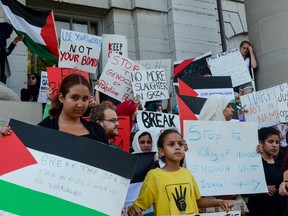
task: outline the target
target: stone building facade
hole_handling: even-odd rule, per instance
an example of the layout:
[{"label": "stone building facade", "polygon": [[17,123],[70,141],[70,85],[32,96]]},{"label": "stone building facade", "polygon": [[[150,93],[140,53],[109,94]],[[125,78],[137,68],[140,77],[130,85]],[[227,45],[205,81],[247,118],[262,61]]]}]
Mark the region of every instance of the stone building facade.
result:
[{"label": "stone building facade", "polygon": [[[128,38],[128,57],[134,60],[155,59],[172,59],[172,61],[181,60],[198,56],[210,51],[214,54],[221,52],[222,48],[216,0],[124,0],[35,0],[21,0],[20,2],[32,8],[42,10],[53,9],[57,30],[59,35],[62,28],[85,32],[101,36],[103,34],[115,34],[126,35]],[[228,49],[238,47],[241,41],[248,39],[246,19],[243,0],[222,0],[222,4],[226,39]],[[27,59],[27,49],[23,44],[19,44],[9,58],[12,74],[6,84],[16,92],[19,93],[21,88],[26,87],[27,67],[29,63]],[[2,9],[0,8],[0,21],[7,21]],[[103,66],[100,63],[99,68],[100,73]],[[11,39],[16,35],[12,35]]]}]

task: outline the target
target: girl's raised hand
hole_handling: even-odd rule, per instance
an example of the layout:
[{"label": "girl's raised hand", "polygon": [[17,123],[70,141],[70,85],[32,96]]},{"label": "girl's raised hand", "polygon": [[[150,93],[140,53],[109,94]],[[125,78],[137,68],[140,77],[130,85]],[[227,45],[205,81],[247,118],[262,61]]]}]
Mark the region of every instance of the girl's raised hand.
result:
[{"label": "girl's raised hand", "polygon": [[10,135],[11,131],[11,130],[10,126],[6,123],[5,123],[0,130],[0,134],[1,136],[4,135]]}]

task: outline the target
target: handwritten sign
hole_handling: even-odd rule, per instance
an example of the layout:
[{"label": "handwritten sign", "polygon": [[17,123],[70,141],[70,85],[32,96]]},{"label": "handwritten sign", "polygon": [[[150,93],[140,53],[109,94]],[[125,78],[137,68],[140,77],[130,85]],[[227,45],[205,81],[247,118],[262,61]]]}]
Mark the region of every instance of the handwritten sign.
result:
[{"label": "handwritten sign", "polygon": [[85,77],[88,82],[90,83],[90,81],[89,76],[87,72],[76,69],[65,68],[53,67],[47,67],[47,71],[49,83],[49,87],[52,89],[52,94],[54,98],[59,91],[59,89],[62,82],[65,77],[71,74],[79,74]]},{"label": "handwritten sign", "polygon": [[61,40],[59,54],[59,62],[58,66],[61,67],[72,68],[76,68],[80,70],[86,71],[90,73],[96,73],[96,69],[98,65],[102,42],[102,38],[101,37],[89,34],[61,29]]},{"label": "handwritten sign", "polygon": [[288,85],[282,87],[284,87],[284,89],[278,89],[277,96],[278,105],[279,113],[280,122],[283,123],[287,123],[288,121]]},{"label": "handwritten sign", "polygon": [[95,87],[95,89],[121,102],[133,97],[133,93],[131,81],[131,77],[130,73],[141,70],[145,68],[139,64],[125,57],[112,53],[99,79],[98,83]]},{"label": "handwritten sign", "polygon": [[160,100],[165,99],[169,99],[169,94],[166,81],[164,69],[151,69],[149,70],[144,70],[138,71],[131,73],[132,89],[133,87],[134,96],[139,98],[141,102]]},{"label": "handwritten sign", "polygon": [[[42,127],[29,125],[15,120],[11,120],[10,125],[14,132],[25,147],[38,163],[12,170],[4,175],[0,176],[0,187],[1,191],[0,204],[0,209],[4,209],[9,212],[21,215],[30,215],[32,216],[41,215],[45,216],[56,215],[118,215],[122,208],[128,190],[129,184],[134,172],[136,162],[136,158],[131,155],[119,150],[92,140],[53,130]],[[9,136],[7,136],[6,145],[11,145],[15,143],[9,142]],[[121,166],[115,167],[115,163],[119,163],[121,160]],[[108,158],[110,159],[103,164],[103,158]],[[21,205],[11,205],[11,203],[21,203]],[[10,163],[15,163],[12,158]],[[43,205],[43,203],[49,203],[49,205]],[[5,152],[2,152],[1,159]]]},{"label": "handwritten sign", "polygon": [[128,45],[127,36],[122,35],[110,34],[102,34],[103,43],[102,48],[102,56],[101,54],[102,60],[102,65],[104,65],[105,66],[109,58],[112,53],[120,55],[124,57],[128,57]]},{"label": "handwritten sign", "polygon": [[205,59],[210,66],[210,69],[213,76],[231,76],[233,87],[238,86],[242,84],[247,83],[251,81],[251,77],[249,73],[249,71],[239,50],[237,49],[233,49]]},{"label": "handwritten sign", "polygon": [[[245,120],[251,122],[258,122],[258,128],[272,126],[280,123],[278,101],[278,97],[281,101],[280,94],[285,94],[287,91],[287,82],[270,88],[259,91],[256,91],[250,94],[239,96],[243,107],[249,111],[245,115]],[[285,114],[284,112],[280,114]]]},{"label": "handwritten sign", "polygon": [[48,75],[46,71],[41,71],[41,75],[40,88],[37,102],[42,103],[47,103],[47,98],[46,91],[49,87],[48,82]]},{"label": "handwritten sign", "polygon": [[169,92],[173,91],[172,90],[172,82],[169,81],[171,81],[172,71],[172,60],[170,59],[161,59],[157,60],[139,60],[138,63],[139,63],[147,69],[164,69],[166,80]]},{"label": "handwritten sign", "polygon": [[150,129],[157,128],[166,129],[171,128],[175,128],[179,130],[180,128],[179,116],[177,115],[170,114],[164,113],[155,112],[141,111],[137,111],[137,121],[139,129],[140,130]]},{"label": "handwritten sign", "polygon": [[256,147],[258,143],[257,125],[254,123],[215,121],[184,121],[184,137],[188,145],[189,150],[185,153],[187,167],[194,175],[202,196],[226,195],[233,194],[250,194],[267,192],[267,188],[260,154],[256,153]]},{"label": "handwritten sign", "polygon": [[119,122],[118,130],[118,134],[116,137],[109,139],[110,143],[112,143],[118,146],[126,152],[130,153],[130,117],[128,116],[118,116]]}]

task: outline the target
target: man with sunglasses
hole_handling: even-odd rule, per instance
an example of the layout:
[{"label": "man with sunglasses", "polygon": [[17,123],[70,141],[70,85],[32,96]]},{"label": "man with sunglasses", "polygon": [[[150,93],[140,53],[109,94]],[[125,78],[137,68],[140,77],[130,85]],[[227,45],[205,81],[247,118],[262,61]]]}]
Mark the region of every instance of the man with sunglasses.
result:
[{"label": "man with sunglasses", "polygon": [[23,35],[19,36],[16,36],[12,43],[10,44],[8,48],[6,48],[7,43],[6,40],[11,37],[9,36],[12,34],[13,30],[12,26],[8,23],[4,22],[5,23],[0,23],[0,81],[6,84],[7,78],[8,77],[11,75],[10,72],[9,66],[7,60],[7,56],[11,54],[14,49],[16,45],[19,41],[23,41],[24,37]]}]

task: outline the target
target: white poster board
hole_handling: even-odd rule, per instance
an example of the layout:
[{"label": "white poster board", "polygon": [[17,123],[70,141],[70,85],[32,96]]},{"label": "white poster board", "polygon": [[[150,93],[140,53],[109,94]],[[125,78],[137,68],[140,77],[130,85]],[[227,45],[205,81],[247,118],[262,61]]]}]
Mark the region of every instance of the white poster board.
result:
[{"label": "white poster board", "polygon": [[208,65],[210,65],[210,69],[213,76],[231,76],[232,82],[233,87],[238,86],[242,84],[250,82],[252,80],[249,71],[239,50],[238,49],[234,49],[206,58]]},{"label": "white poster board", "polygon": [[109,58],[111,53],[117,54],[126,57],[128,57],[128,47],[127,36],[122,35],[110,34],[102,34],[103,43],[102,48],[102,53],[101,57],[102,59],[102,63],[103,67],[105,66]]},{"label": "white poster board", "polygon": [[248,112],[245,113],[245,120],[248,122],[258,122],[258,128],[272,126],[280,123],[279,113],[278,109],[278,96],[281,92],[284,93],[287,91],[287,82],[276,86],[259,91],[254,91],[253,93],[241,96],[240,95],[241,104]]},{"label": "white poster board", "polygon": [[215,121],[198,121],[186,120],[184,123],[184,138],[188,145],[188,150],[185,154],[187,168],[191,171],[195,178],[202,196],[228,195],[235,194],[250,194],[267,192],[267,188],[260,154],[256,153],[256,147],[258,143],[257,125],[255,123]]},{"label": "white poster board", "polygon": [[91,73],[95,73],[98,65],[102,42],[102,38],[101,37],[89,34],[61,29],[61,40],[59,52],[59,62],[58,67],[71,68],[75,68]]},{"label": "white poster board", "polygon": [[131,77],[130,73],[136,71],[145,69],[144,67],[130,59],[116,54],[112,53],[100,77],[97,85],[95,85],[95,89],[121,102],[133,97],[133,93],[131,81]]},{"label": "white poster board", "polygon": [[159,128],[163,129],[174,128],[180,131],[180,123],[179,116],[177,115],[165,113],[156,112],[144,111],[139,111],[138,109],[137,114],[137,123],[140,131],[141,130],[154,129]]},{"label": "white poster board", "polygon": [[41,77],[40,84],[40,88],[37,102],[42,103],[47,103],[47,97],[46,92],[49,87],[48,82],[48,76],[46,71],[41,71]]},{"label": "white poster board", "polygon": [[162,68],[160,69],[156,69],[144,70],[136,71],[132,73],[131,72],[132,89],[133,87],[134,96],[139,98],[141,102],[152,101],[158,100],[169,99],[169,93],[165,76],[165,72]]}]

